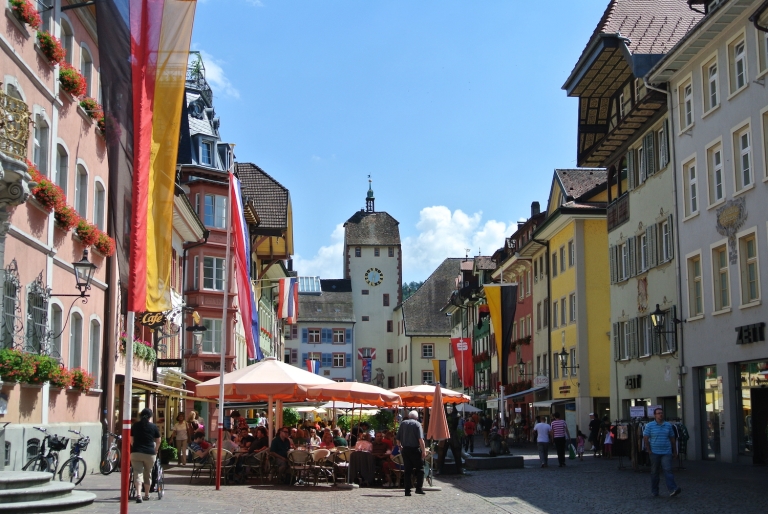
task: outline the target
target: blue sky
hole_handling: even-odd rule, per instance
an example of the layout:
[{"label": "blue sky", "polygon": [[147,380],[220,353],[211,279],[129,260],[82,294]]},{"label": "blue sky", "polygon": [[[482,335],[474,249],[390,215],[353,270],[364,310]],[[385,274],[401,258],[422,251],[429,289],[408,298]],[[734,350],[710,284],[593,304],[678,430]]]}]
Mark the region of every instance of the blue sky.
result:
[{"label": "blue sky", "polygon": [[577,98],[568,98],[561,87],[574,66],[609,0],[527,2],[377,1],[198,0],[192,47],[203,53],[208,79],[212,86],[223,139],[236,144],[237,160],[256,163],[290,190],[294,213],[295,267],[301,275],[341,278],[343,222],[364,205],[368,174],[372,176],[377,210],[386,211],[399,221],[404,255],[404,281],[425,280],[444,258],[493,253],[514,230],[516,220],[529,217],[532,200],[546,205],[553,169],[575,167]]}]

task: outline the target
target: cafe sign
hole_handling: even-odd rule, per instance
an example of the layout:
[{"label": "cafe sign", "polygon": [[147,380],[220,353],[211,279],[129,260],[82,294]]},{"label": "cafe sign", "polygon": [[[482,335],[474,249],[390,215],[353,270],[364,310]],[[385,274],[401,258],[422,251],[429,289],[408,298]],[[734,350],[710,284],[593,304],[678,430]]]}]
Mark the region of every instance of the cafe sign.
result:
[{"label": "cafe sign", "polygon": [[533,387],[549,387],[549,379],[547,376],[539,375],[534,378],[533,383]]},{"label": "cafe sign", "polygon": [[156,367],[181,367],[182,363],[182,359],[156,359]]},{"label": "cafe sign", "polygon": [[754,324],[737,327],[734,329],[738,333],[736,343],[740,345],[744,344],[748,344],[765,341],[765,322],[760,322]]},{"label": "cafe sign", "polygon": [[162,312],[145,312],[140,314],[139,319],[139,323],[154,330],[161,327],[165,325],[167,321],[166,315]]}]

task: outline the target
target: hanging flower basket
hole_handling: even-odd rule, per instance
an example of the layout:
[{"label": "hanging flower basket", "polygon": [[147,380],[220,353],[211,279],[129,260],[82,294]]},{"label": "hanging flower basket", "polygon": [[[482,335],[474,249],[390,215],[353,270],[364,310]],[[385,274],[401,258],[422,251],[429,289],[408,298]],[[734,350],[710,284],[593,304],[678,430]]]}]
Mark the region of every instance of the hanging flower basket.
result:
[{"label": "hanging flower basket", "polygon": [[[140,339],[135,339],[133,342],[133,356],[150,364],[156,361],[156,352],[151,343]],[[126,352],[127,334],[123,333],[120,338],[120,352],[125,355]]]},{"label": "hanging flower basket", "polygon": [[87,86],[87,82],[80,72],[69,64],[65,62],[61,64],[59,75],[59,81],[63,90],[75,97],[80,97],[86,94]]},{"label": "hanging flower basket", "polygon": [[75,390],[86,391],[92,387],[95,381],[94,377],[86,371],[81,368],[75,368],[70,371],[72,379],[71,383],[71,387]]},{"label": "hanging flower basket", "polygon": [[101,127],[100,123],[104,116],[102,107],[95,99],[90,97],[86,97],[80,101],[80,105],[86,112],[90,118],[96,120],[99,125],[99,129]]},{"label": "hanging flower basket", "polygon": [[46,31],[37,31],[37,39],[40,49],[52,65],[65,61],[66,55],[66,51],[61,44],[60,40]]},{"label": "hanging flower basket", "polygon": [[99,233],[100,232],[96,226],[81,218],[75,226],[75,233],[81,241],[84,246],[93,246],[97,242]]},{"label": "hanging flower basket", "polygon": [[35,362],[31,359],[32,355],[18,350],[8,349],[2,349],[0,352],[0,376],[4,382],[14,382],[29,383],[36,372],[37,367]]},{"label": "hanging flower basket", "polygon": [[54,218],[59,227],[67,232],[73,229],[77,225],[80,220],[79,214],[70,205],[64,205],[56,208],[54,212]]},{"label": "hanging flower basket", "polygon": [[37,185],[31,189],[31,193],[38,202],[50,211],[65,205],[65,196],[61,188],[39,173],[37,169],[32,163],[27,161],[28,171],[33,180]]},{"label": "hanging flower basket", "polygon": [[99,231],[97,239],[93,246],[94,246],[97,251],[106,257],[109,257],[113,255],[115,251],[115,240],[103,231]]},{"label": "hanging flower basket", "polygon": [[19,19],[34,29],[38,29],[42,24],[42,19],[38,11],[33,5],[32,0],[10,0],[9,3],[13,12],[17,17]]}]

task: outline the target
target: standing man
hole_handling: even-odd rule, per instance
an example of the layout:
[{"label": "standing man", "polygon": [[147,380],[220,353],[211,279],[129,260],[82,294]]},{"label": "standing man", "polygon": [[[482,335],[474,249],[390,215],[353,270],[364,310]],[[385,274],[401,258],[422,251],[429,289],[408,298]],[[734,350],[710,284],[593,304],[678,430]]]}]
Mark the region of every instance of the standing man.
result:
[{"label": "standing man", "polygon": [[677,442],[672,425],[664,420],[663,410],[657,407],[654,411],[654,421],[647,424],[643,432],[645,447],[649,452],[652,465],[651,474],[651,480],[652,496],[659,496],[659,466],[664,470],[666,485],[671,497],[679,495],[682,490],[676,485],[672,471],[672,459],[677,456]]},{"label": "standing man", "polygon": [[464,423],[465,440],[464,443],[464,450],[470,453],[474,452],[474,437],[476,430],[476,424],[470,416]]},{"label": "standing man", "polygon": [[551,426],[553,436],[558,458],[559,467],[565,467],[565,452],[567,439],[570,439],[570,434],[566,422],[560,418],[560,414],[556,411],[553,415],[553,419]]},{"label": "standing man", "polygon": [[490,446],[490,440],[489,438],[491,429],[493,425],[493,420],[491,416],[485,415],[481,421],[482,429],[483,430],[484,442],[486,447]]},{"label": "standing man", "polygon": [[534,431],[537,435],[537,445],[542,469],[543,468],[548,466],[548,450],[551,432],[551,426],[544,421],[538,421],[534,427]]},{"label": "standing man", "polygon": [[598,452],[599,447],[599,443],[600,421],[596,417],[594,413],[590,413],[590,421],[588,426],[589,430],[589,436],[588,440],[592,445],[593,457],[596,457]]},{"label": "standing man", "polygon": [[397,436],[397,440],[401,443],[404,468],[405,496],[411,496],[412,476],[415,469],[416,477],[416,484],[415,490],[416,494],[425,494],[423,490],[424,472],[424,460],[426,457],[426,451],[422,426],[418,419],[418,412],[413,410],[408,413],[408,419],[403,421],[399,426]]}]

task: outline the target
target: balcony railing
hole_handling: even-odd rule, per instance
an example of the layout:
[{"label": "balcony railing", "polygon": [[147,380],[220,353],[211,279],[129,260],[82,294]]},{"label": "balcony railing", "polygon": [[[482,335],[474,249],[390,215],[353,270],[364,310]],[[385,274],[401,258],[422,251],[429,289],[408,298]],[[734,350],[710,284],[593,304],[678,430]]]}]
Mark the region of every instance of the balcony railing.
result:
[{"label": "balcony railing", "polygon": [[0,151],[12,157],[21,161],[25,161],[27,154],[27,145],[29,134],[29,130],[30,114],[27,105],[22,101],[12,97],[0,91]]},{"label": "balcony railing", "polygon": [[607,209],[607,226],[609,232],[619,226],[628,221],[630,216],[629,198],[629,194],[625,193],[609,205]]}]

